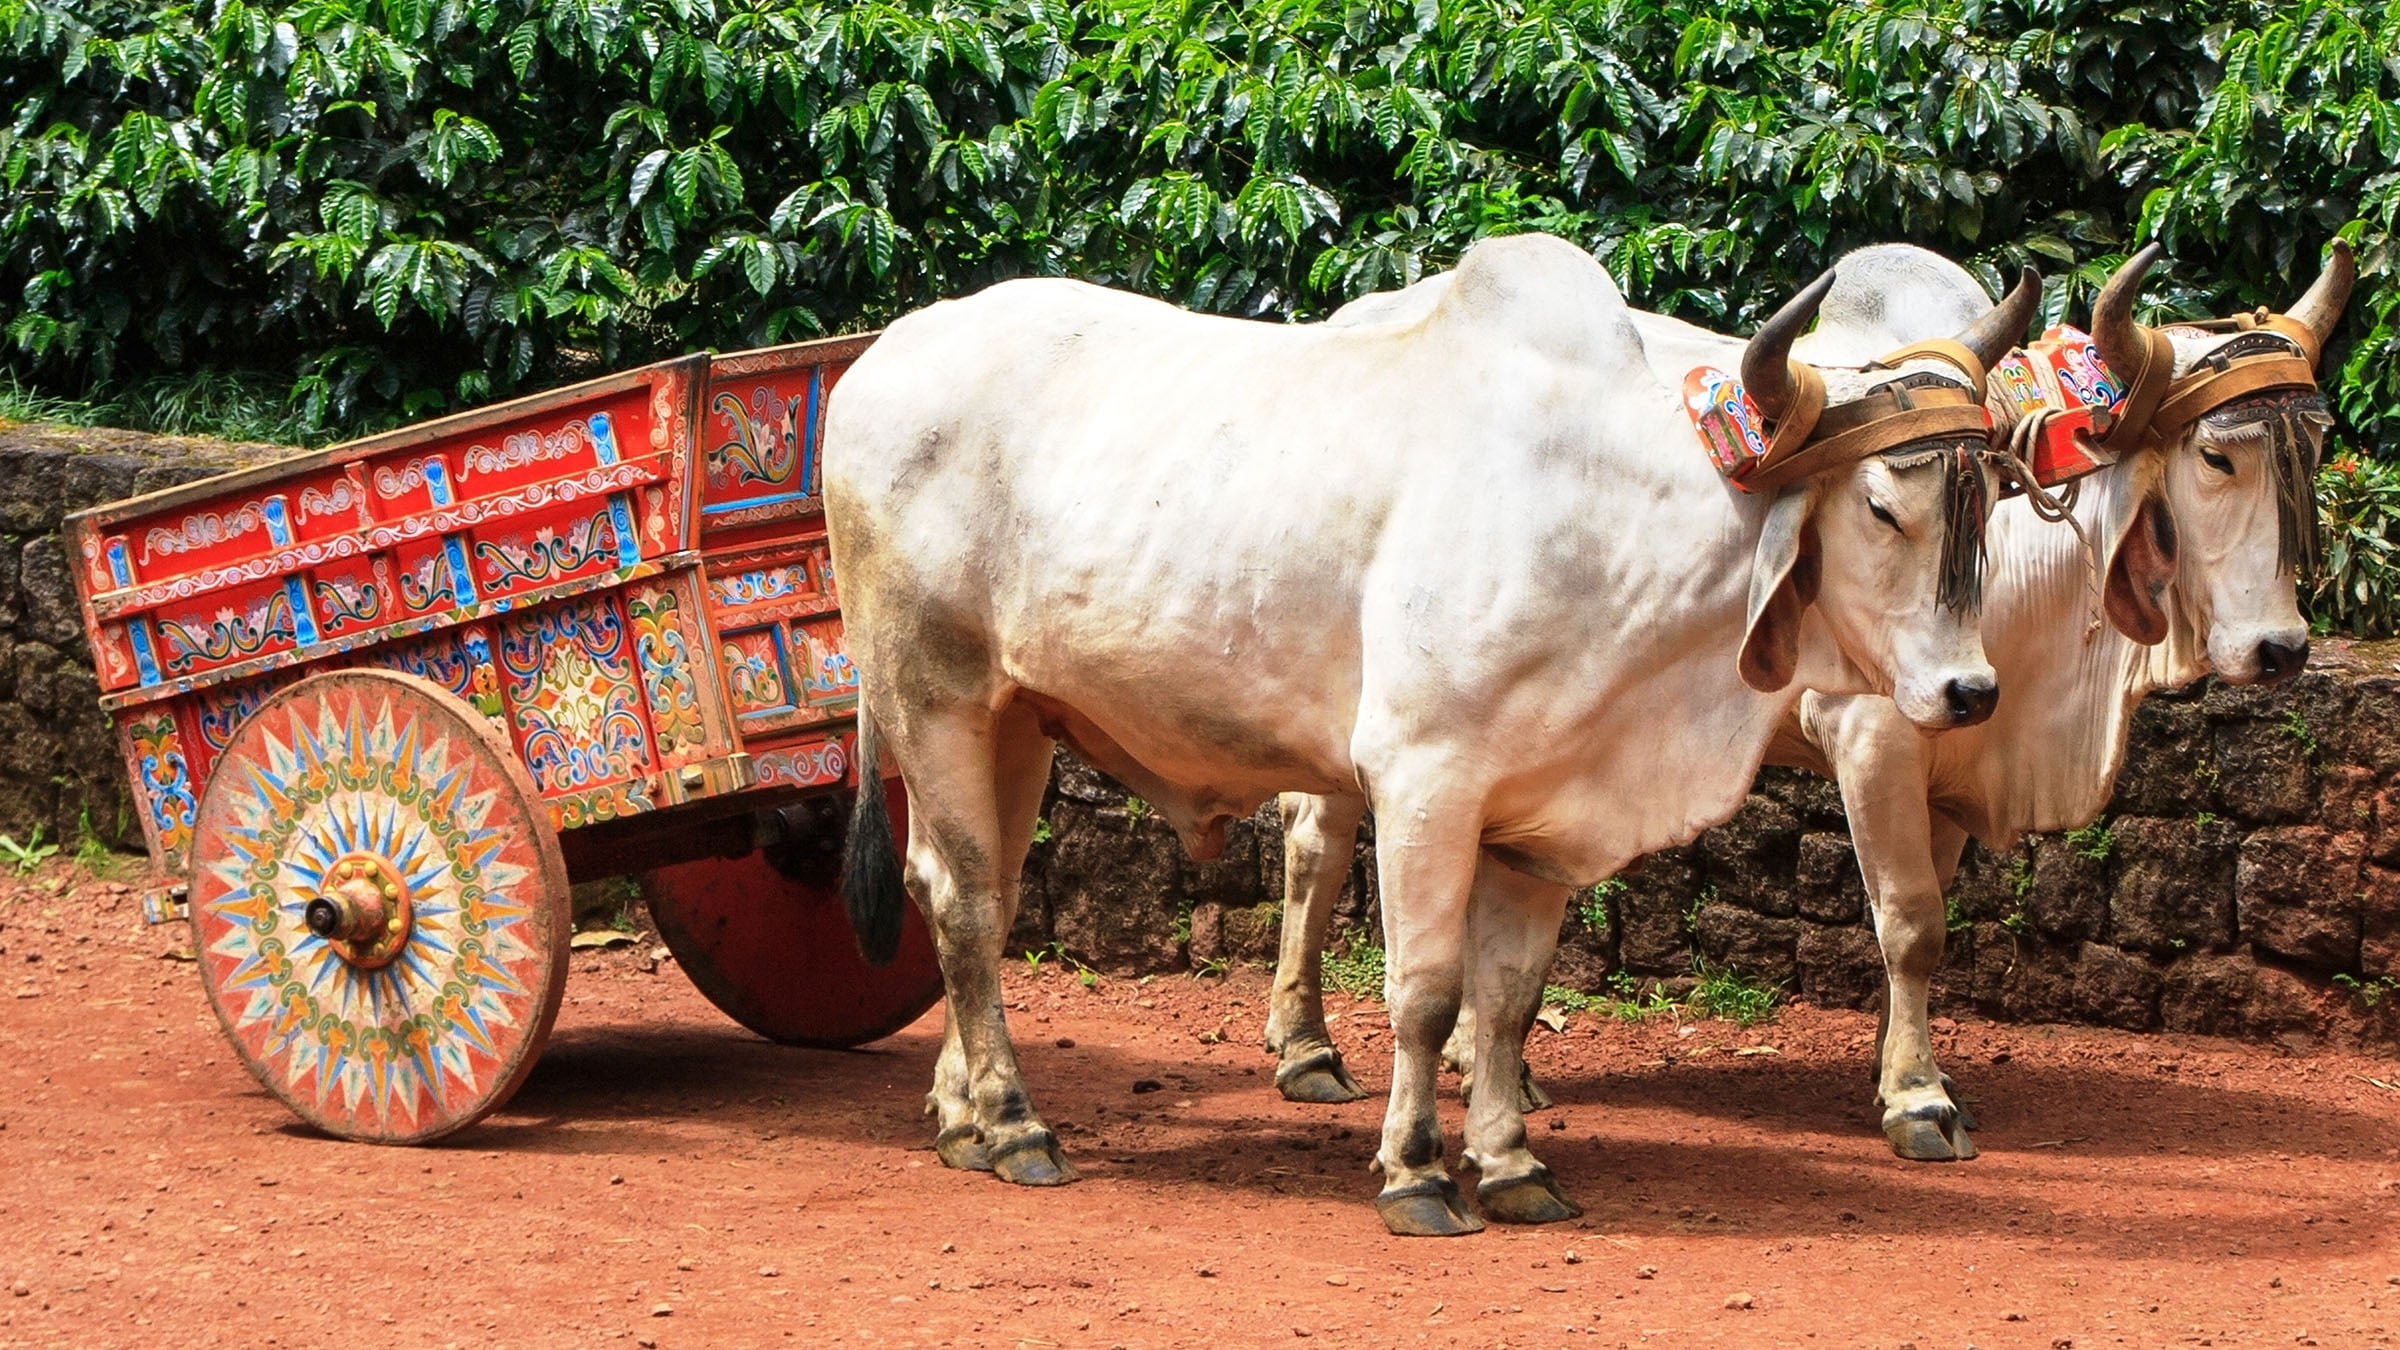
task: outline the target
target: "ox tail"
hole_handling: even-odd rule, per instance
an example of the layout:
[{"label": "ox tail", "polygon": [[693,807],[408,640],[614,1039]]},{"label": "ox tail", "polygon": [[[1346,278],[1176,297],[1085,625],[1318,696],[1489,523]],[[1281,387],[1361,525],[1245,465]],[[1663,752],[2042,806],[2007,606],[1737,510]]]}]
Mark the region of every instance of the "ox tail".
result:
[{"label": "ox tail", "polygon": [[885,783],[880,774],[879,741],[874,721],[861,701],[857,750],[859,790],[846,835],[841,889],[843,902],[862,956],[872,966],[890,965],[899,951],[906,900],[904,876],[893,834]]}]

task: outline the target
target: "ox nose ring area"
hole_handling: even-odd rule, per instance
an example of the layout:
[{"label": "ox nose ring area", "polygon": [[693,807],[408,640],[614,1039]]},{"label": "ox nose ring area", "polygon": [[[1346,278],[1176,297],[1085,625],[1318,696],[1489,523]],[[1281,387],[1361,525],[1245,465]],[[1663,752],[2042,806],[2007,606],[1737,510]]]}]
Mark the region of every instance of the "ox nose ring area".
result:
[{"label": "ox nose ring area", "polygon": [[1953,726],[1961,727],[1979,724],[1990,717],[1997,704],[1999,692],[1996,680],[1989,676],[1951,679],[1944,687],[1944,701]]},{"label": "ox nose ring area", "polygon": [[337,860],[323,875],[320,894],[308,900],[301,915],[306,928],[354,966],[373,968],[389,963],[407,942],[413,917],[408,889],[392,863],[373,854],[351,854]]},{"label": "ox nose ring area", "polygon": [[2256,649],[2257,671],[2256,681],[2263,684],[2278,681],[2298,673],[2305,666],[2310,648],[2306,638],[2295,644],[2289,644],[2269,639],[2260,641]]}]

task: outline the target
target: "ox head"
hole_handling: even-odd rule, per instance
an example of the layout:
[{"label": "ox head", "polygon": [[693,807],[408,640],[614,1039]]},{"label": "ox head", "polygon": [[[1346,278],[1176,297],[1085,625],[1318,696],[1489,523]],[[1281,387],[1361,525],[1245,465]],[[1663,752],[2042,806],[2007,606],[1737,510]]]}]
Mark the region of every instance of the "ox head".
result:
[{"label": "ox head", "polygon": [[2318,552],[2313,481],[2324,431],[2332,424],[2314,382],[2316,362],[2335,328],[2356,276],[2349,248],[2337,242],[2313,286],[2289,311],[2158,331],[2136,323],[2131,313],[2141,282],[2162,251],[2153,243],[2123,265],[2094,300],[2092,336],[2102,358],[2129,386],[2122,421],[2104,446],[2131,459],[2106,523],[2105,613],[2115,628],[2137,642],[2155,645],[2168,635],[2171,615],[2178,611],[2220,677],[2234,684],[2269,682],[2297,673],[2307,657],[2307,626],[2297,606],[2295,580],[2313,570]]},{"label": "ox head", "polygon": [[1788,439],[1799,446],[1757,484],[1781,488],[1755,556],[1740,674],[1752,688],[1768,692],[1788,685],[1797,670],[1800,617],[1813,604],[1846,659],[1915,724],[1938,731],[1987,719],[1998,701],[1997,679],[1981,648],[1979,616],[1984,523],[1996,484],[1986,460],[1989,438],[1980,412],[1985,371],[2019,341],[2039,301],[2039,282],[2029,270],[2016,291],[1949,341],[1908,347],[1863,370],[1821,369],[1790,361],[1790,349],[1834,280],[1829,271],[1761,327],[1743,353],[1743,382],[1783,448]]}]

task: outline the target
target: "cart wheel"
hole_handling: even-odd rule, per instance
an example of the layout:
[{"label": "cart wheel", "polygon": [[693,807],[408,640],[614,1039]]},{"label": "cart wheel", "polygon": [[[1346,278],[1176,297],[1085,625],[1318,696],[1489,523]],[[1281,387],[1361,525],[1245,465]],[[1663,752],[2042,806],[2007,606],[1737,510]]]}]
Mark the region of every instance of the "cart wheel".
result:
[{"label": "cart wheel", "polygon": [[[936,953],[922,916],[913,904],[906,906],[900,952],[887,967],[869,966],[860,955],[839,891],[839,855],[829,849],[797,858],[760,850],[735,859],[705,859],[645,873],[640,879],[653,921],[669,950],[704,996],[746,1028],[779,1043],[818,1048],[846,1048],[877,1040],[910,1025],[942,997],[943,987]],[[896,838],[905,846],[905,794],[894,781],[889,792]]]},{"label": "cart wheel", "polygon": [[273,695],[237,729],[199,801],[189,905],[205,987],[228,1036],[257,1080],[307,1122],[341,1138],[390,1144],[425,1142],[468,1126],[504,1102],[531,1069],[560,1005],[571,915],[563,859],[535,787],[504,736],[440,686],[412,676],[359,670],[311,676]]}]

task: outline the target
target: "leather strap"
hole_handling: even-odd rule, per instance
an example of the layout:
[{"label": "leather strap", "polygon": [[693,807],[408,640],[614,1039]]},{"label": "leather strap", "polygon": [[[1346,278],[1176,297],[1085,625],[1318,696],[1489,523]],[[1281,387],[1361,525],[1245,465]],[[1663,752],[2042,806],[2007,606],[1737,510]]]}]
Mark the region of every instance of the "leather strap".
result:
[{"label": "leather strap", "polygon": [[1948,383],[1912,384],[1904,376],[1837,408],[1826,408],[1823,379],[1812,365],[1790,362],[1794,391],[1790,409],[1773,430],[1768,451],[1739,482],[1744,491],[1770,493],[1799,480],[1917,440],[1957,437],[1989,441],[1990,421],[1981,403],[1987,374],[1971,350],[1953,340],[1936,339],[1905,346],[1871,363],[1873,368],[1891,368],[1911,359],[1934,359],[1952,365],[1969,378],[1970,389]]},{"label": "leather strap", "polygon": [[1871,454],[1892,450],[1913,441],[1937,438],[1988,440],[1989,428],[1984,410],[1958,390],[1959,398],[1869,417],[1817,439],[1780,461],[1764,461],[1741,481],[1744,488],[1753,492],[1771,492],[1802,478],[1864,459]]},{"label": "leather strap", "polygon": [[2304,323],[2262,306],[2253,311],[2223,319],[2178,322],[2169,326],[2190,329],[2209,334],[2234,334],[2264,330],[2284,338],[2298,348],[2313,370],[2319,364],[2321,349],[2316,334]]},{"label": "leather strap", "polygon": [[2173,383],[2174,357],[2172,343],[2162,332],[2136,323],[2140,349],[2137,368],[2115,372],[2126,381],[2127,396],[2114,412],[2115,423],[2099,443],[2103,448],[2118,454],[2135,448],[2150,439],[2149,426]]},{"label": "leather strap", "polygon": [[1774,464],[1780,456],[1797,453],[1813,434],[1825,409],[1826,393],[1822,377],[1815,367],[1803,362],[1786,361],[1792,390],[1786,410],[1771,428],[1767,450],[1760,460],[1759,469]]},{"label": "leather strap", "polygon": [[2315,380],[2314,374],[2321,357],[2321,348],[2316,334],[2307,324],[2280,313],[2263,311],[2253,327],[2273,332],[2290,340],[2297,346],[2310,371],[2309,381],[2312,385]]},{"label": "leather strap", "polygon": [[1974,352],[1963,344],[1951,339],[1937,338],[1909,344],[1878,358],[1873,365],[1884,368],[1895,368],[1911,359],[1930,359],[1944,361],[1954,366],[1967,376],[1969,384],[1977,391],[1984,390],[1988,379],[1988,370]]},{"label": "leather strap", "polygon": [[2314,366],[2303,357],[2255,356],[2235,362],[2222,370],[2210,370],[2178,382],[2171,395],[2160,405],[2150,422],[2147,439],[2163,445],[2210,411],[2243,398],[2274,389],[2316,388]]}]

